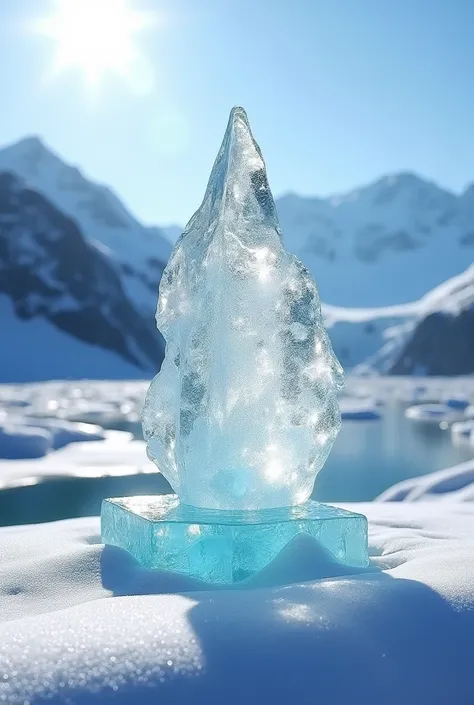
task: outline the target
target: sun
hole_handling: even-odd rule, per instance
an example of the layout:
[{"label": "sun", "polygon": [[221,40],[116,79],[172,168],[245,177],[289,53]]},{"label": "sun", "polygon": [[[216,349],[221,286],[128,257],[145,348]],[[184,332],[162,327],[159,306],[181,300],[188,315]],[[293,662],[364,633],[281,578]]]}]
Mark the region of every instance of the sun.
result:
[{"label": "sun", "polygon": [[155,17],[149,13],[133,9],[128,0],[56,0],[55,13],[36,22],[36,31],[55,42],[55,52],[50,72],[53,77],[72,69],[80,72],[85,83],[90,87],[96,87],[109,73],[132,82],[137,76],[137,66],[141,71],[146,70],[145,61],[137,45],[137,37],[145,29],[155,23]]}]

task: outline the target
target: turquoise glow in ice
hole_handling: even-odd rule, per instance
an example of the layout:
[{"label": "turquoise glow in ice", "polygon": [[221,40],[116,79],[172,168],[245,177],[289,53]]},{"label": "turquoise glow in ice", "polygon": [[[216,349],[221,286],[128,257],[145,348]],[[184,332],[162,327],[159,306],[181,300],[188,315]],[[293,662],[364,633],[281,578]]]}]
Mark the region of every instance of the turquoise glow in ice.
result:
[{"label": "turquoise glow in ice", "polygon": [[185,574],[211,583],[226,584],[240,582],[261,570],[298,534],[304,532],[312,536],[341,563],[361,568],[368,564],[367,547],[367,522],[364,516],[311,501],[293,507],[247,511],[203,510],[181,504],[176,495],[164,495],[104,500],[102,514],[102,534],[104,542],[126,549],[144,566]]},{"label": "turquoise glow in ice", "polygon": [[358,567],[368,565],[366,517],[309,501],[317,473],[321,470],[340,428],[340,415],[337,394],[345,379],[323,325],[319,295],[314,280],[299,260],[284,249],[275,206],[267,180],[264,161],[242,108],[234,108],[202,203],[178,241],[161,279],[156,321],[166,341],[166,354],[161,371],[150,384],[141,418],[148,453],[177,495],[104,500],[102,511],[102,541],[128,550],[145,566],[183,573],[213,583],[231,583],[243,580],[266,566],[299,533],[311,534],[337,561]]},{"label": "turquoise glow in ice", "polygon": [[244,109],[234,108],[202,203],[178,241],[162,277],[156,320],[168,346],[161,371],[150,384],[142,417],[148,453],[184,503],[199,507],[232,510],[260,509],[300,504],[310,497],[316,476],[324,464],[341,425],[337,393],[343,382],[343,374],[323,325],[319,295],[313,278],[299,260],[284,249],[276,211],[260,150],[253,138]]}]

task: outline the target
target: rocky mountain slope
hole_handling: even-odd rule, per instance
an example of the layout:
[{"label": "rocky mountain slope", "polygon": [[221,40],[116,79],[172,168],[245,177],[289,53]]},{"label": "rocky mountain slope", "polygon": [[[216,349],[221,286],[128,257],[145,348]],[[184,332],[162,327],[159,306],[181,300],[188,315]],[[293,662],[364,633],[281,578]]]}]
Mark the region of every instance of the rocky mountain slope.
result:
[{"label": "rocky mountain slope", "polygon": [[[36,360],[40,348],[43,357],[52,356],[47,362],[48,376],[54,377],[54,361],[58,359],[60,371],[80,369],[80,375],[95,377],[92,350],[98,351],[104,374],[107,360],[111,363],[111,376],[121,362],[124,376],[148,376],[155,372],[163,356],[162,344],[152,325],[139,314],[125,292],[118,263],[93,242],[85,238],[76,224],[42,195],[28,186],[16,174],[1,172],[0,177],[0,294],[2,301],[2,342],[0,356],[0,381],[19,381],[29,377],[27,358],[23,368],[13,372],[15,353],[11,346],[25,343],[29,357]],[[87,370],[72,360],[69,369],[61,358],[64,351],[59,343],[61,338],[70,354],[75,350],[92,361]],[[52,332],[56,343],[54,347],[42,338]],[[28,330],[18,324],[32,320],[36,324]],[[71,338],[77,342],[71,348]],[[38,318],[44,323],[38,327]],[[18,340],[19,329],[23,334]]]},{"label": "rocky mountain slope", "polygon": [[125,291],[136,306],[147,311],[151,318],[156,303],[157,285],[171,250],[170,242],[159,228],[142,226],[109,188],[95,183],[85,177],[79,169],[64,162],[36,137],[29,137],[0,151],[0,171],[13,173],[49,201],[60,211],[74,221],[86,239],[94,243],[118,263]]},{"label": "rocky mountain slope", "polygon": [[448,281],[424,298],[422,309],[413,326],[400,333],[396,353],[389,361],[388,372],[392,374],[409,374],[442,376],[447,375],[465,375],[474,374],[474,264],[463,274]]},{"label": "rocky mountain slope", "polygon": [[[383,309],[366,310],[336,309],[336,317],[330,306],[327,314],[330,336],[332,325],[352,326],[352,331],[345,331],[354,348],[358,330],[368,321],[381,333],[382,344],[362,362],[353,365],[355,373],[365,374],[448,375],[474,374],[474,264],[465,271],[450,279],[434,289],[415,303]],[[338,350],[337,335],[332,334],[333,343]],[[359,354],[360,362],[364,356]]]}]

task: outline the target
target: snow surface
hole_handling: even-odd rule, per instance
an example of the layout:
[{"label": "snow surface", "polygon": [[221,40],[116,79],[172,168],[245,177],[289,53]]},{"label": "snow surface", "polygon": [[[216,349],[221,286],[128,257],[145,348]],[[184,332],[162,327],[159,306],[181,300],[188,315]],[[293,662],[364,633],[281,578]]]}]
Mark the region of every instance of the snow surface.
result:
[{"label": "snow surface", "polygon": [[[119,355],[98,346],[91,345],[60,330],[47,320],[37,317],[26,320],[17,317],[9,297],[0,294],[0,318],[2,330],[2,342],[0,342],[0,365],[2,382],[16,381],[20,380],[24,382],[54,379],[78,379],[82,378],[103,379],[135,379],[143,376],[143,370],[128,362]],[[9,344],[3,344],[6,339]]]},{"label": "snow surface", "polygon": [[[471,705],[474,701],[472,674],[474,638],[474,460],[461,465],[396,485],[372,503],[342,505],[368,515],[371,565],[368,570],[354,570],[337,564],[308,536],[298,536],[263,572],[238,589],[220,590],[176,574],[143,569],[123,550],[101,545],[98,517],[0,529],[0,703],[38,705],[43,702],[88,705],[109,703],[239,705],[293,705],[365,703],[369,705]],[[100,382],[56,383],[0,387],[0,422],[15,416],[27,423],[49,424],[48,414],[64,415],[58,424],[89,406],[107,417],[112,408],[131,415],[142,400],[147,383]],[[32,475],[68,473],[77,476],[155,470],[145,457],[144,443],[123,432],[107,431],[104,440],[72,444],[37,460],[0,461],[0,476],[5,483],[27,484]],[[356,404],[376,407],[392,398],[434,400],[463,391],[472,402],[474,380],[424,380],[422,384],[403,378],[348,379],[347,391]]]},{"label": "snow surface", "polygon": [[468,437],[470,438],[474,431],[474,419],[469,419],[467,420],[459,421],[452,424],[451,429],[451,433],[456,436]]},{"label": "snow surface", "polygon": [[380,419],[382,415],[380,411],[377,407],[377,399],[363,398],[359,399],[354,397],[343,397],[340,401],[340,408],[342,420],[356,421],[361,420],[363,421]]},{"label": "snow surface", "polygon": [[72,423],[67,421],[45,418],[26,417],[18,414],[11,414],[9,418],[5,418],[5,422],[0,424],[0,459],[14,459],[39,458],[51,451],[61,449],[72,443],[104,440],[106,436],[101,427],[92,424],[78,423]]},{"label": "snow surface", "polygon": [[0,488],[10,486],[22,480],[53,475],[93,477],[107,474],[106,467],[111,466],[110,474],[129,474],[156,470],[147,459],[144,442],[132,440],[141,434],[139,415],[147,382],[96,382],[88,380],[71,382],[55,382],[21,385],[0,385]]},{"label": "snow surface", "polygon": [[437,500],[450,501],[474,501],[474,461],[469,461],[464,463],[417,478],[412,478],[396,484],[386,490],[379,496],[378,501],[401,501],[408,502]]},{"label": "snow surface", "polygon": [[11,423],[0,424],[0,458],[5,459],[20,459],[29,458],[33,459],[41,457],[53,449],[52,436],[47,429]]},{"label": "snow surface", "polygon": [[[74,442],[54,452],[47,453],[52,450],[51,446],[47,447],[45,452],[33,459],[25,453],[22,458],[14,460],[0,459],[0,490],[23,483],[27,479],[39,480],[49,476],[91,477],[130,475],[140,473],[156,473],[156,467],[147,459],[144,441],[133,440],[130,433],[123,431],[105,431],[103,440],[92,442]],[[2,446],[3,440],[0,434],[0,458],[2,458]],[[27,430],[23,427],[23,433]],[[167,483],[161,483],[167,487]]]},{"label": "snow surface", "polygon": [[[98,518],[71,520],[48,524],[0,529],[2,560],[0,567],[0,698],[12,705],[47,701],[54,703],[156,703],[224,705],[263,703],[312,705],[316,702],[421,705],[473,704],[472,660],[474,655],[474,503],[374,503],[349,506],[369,516],[371,568],[366,572],[345,570],[320,554],[314,541],[300,536],[254,582],[243,589],[216,591],[185,577],[142,569],[125,551],[100,545]],[[319,579],[321,563],[332,578]]]}]

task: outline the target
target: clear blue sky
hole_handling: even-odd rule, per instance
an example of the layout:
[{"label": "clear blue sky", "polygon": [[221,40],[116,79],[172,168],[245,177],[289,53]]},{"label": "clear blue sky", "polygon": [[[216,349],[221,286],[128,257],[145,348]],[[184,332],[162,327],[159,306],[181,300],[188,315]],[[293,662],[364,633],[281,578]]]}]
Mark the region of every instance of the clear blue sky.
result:
[{"label": "clear blue sky", "polygon": [[0,145],[37,133],[67,160],[77,164],[90,176],[113,187],[137,216],[149,223],[185,222],[198,206],[232,105],[241,104],[247,109],[252,127],[266,159],[271,185],[275,196],[287,191],[319,195],[351,189],[391,171],[412,170],[457,191],[474,179],[474,0],[128,0],[131,7],[156,11],[166,17],[162,25],[141,34],[137,41],[155,75],[155,86],[147,92],[135,91],[114,76],[105,77],[98,94],[90,95],[77,72],[71,70],[48,84],[43,80],[52,58],[54,43],[25,31],[25,22],[54,11],[54,0],[0,0]]}]

